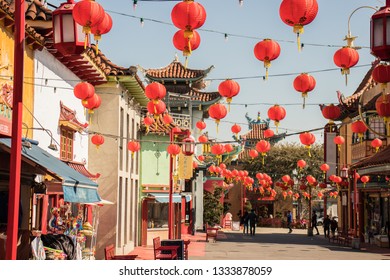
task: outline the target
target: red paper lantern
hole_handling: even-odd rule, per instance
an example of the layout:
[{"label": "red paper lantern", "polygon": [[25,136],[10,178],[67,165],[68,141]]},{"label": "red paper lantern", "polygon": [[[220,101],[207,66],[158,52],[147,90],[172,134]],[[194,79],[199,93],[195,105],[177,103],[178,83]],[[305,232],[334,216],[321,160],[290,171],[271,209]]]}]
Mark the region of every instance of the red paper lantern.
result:
[{"label": "red paper lantern", "polygon": [[360,120],[357,120],[351,124],[351,128],[352,132],[357,133],[359,138],[362,139],[363,137],[363,135],[367,130],[368,129],[364,122]]},{"label": "red paper lantern", "polygon": [[215,119],[215,121],[217,125],[217,133],[218,131],[218,127],[221,119],[223,119],[227,114],[227,110],[225,106],[221,104],[218,103],[216,104],[211,105],[208,111],[209,114],[211,118]]},{"label": "red paper lantern", "polygon": [[298,48],[300,51],[300,34],[302,34],[304,30],[303,26],[308,24],[312,22],[315,18],[318,12],[318,5],[316,0],[283,0],[280,6],[279,10],[279,14],[283,22],[289,26],[293,26],[293,30],[297,35],[297,40]]},{"label": "red paper lantern", "polygon": [[183,52],[183,56],[190,56],[192,52],[192,51],[196,50],[199,46],[201,41],[201,38],[198,32],[194,30],[192,35],[191,38],[186,38],[185,35],[186,30],[178,30],[174,35],[172,40],[175,47],[177,49]]},{"label": "red paper lantern", "polygon": [[132,157],[134,157],[134,153],[139,151],[141,146],[140,147],[140,143],[136,141],[129,141],[127,145],[128,150],[131,151]]},{"label": "red paper lantern", "polygon": [[87,82],[80,82],[73,89],[75,97],[79,99],[84,100],[91,97],[95,94],[95,89],[93,85]]},{"label": "red paper lantern", "polygon": [[345,143],[345,140],[343,136],[336,136],[333,140],[336,145],[337,145],[339,151],[340,153],[341,145]]},{"label": "red paper lantern", "polygon": [[316,139],[314,135],[312,133],[308,132],[304,132],[299,135],[300,140],[303,145],[305,145],[306,148],[308,148],[308,153],[309,157],[311,157],[310,150],[312,143],[313,145]]},{"label": "red paper lantern", "polygon": [[262,41],[257,43],[254,48],[254,54],[256,58],[264,63],[264,67],[266,68],[266,72],[265,79],[269,78],[268,77],[268,70],[271,65],[271,61],[272,61],[279,57],[281,49],[279,44],[275,41],[270,39],[265,39]]},{"label": "red paper lantern", "polygon": [[279,124],[280,121],[284,119],[286,115],[286,111],[283,107],[276,104],[277,105],[275,105],[268,109],[268,117],[275,122],[276,130],[277,131]]},{"label": "red paper lantern", "polygon": [[204,129],[206,128],[206,123],[203,121],[198,121],[196,124],[196,126],[199,130],[200,132]]},{"label": "red paper lantern", "polygon": [[91,137],[91,141],[98,149],[100,146],[100,145],[104,144],[104,143],[105,140],[103,136],[99,134],[96,134]]},{"label": "red paper lantern", "polygon": [[166,90],[165,86],[160,83],[156,82],[152,82],[145,87],[145,93],[146,97],[158,103],[159,100],[164,98],[166,95]]},{"label": "red paper lantern", "polygon": [[284,175],[283,177],[282,175],[282,181],[287,184],[291,179],[292,178],[288,175]]},{"label": "red paper lantern", "polygon": [[390,65],[386,64],[378,64],[373,70],[372,75],[372,79],[373,77],[374,81],[381,84],[382,89],[386,89],[388,81],[389,83],[390,81]]},{"label": "red paper lantern", "polygon": [[230,104],[232,100],[232,98],[238,94],[240,90],[240,86],[236,81],[229,79],[227,79],[219,84],[218,89],[218,91],[221,96],[226,98],[226,100],[229,105],[229,111],[230,109]]},{"label": "red paper lantern", "polygon": [[94,39],[96,42],[97,50],[96,48],[96,53],[98,53],[98,43],[101,39],[101,36],[104,34],[108,33],[111,29],[113,24],[111,16],[107,13],[105,11],[104,15],[103,20],[98,24],[92,27],[91,28],[91,33],[94,34]]},{"label": "red paper lantern", "polygon": [[273,130],[269,129],[266,129],[264,132],[264,138],[270,138],[274,136],[274,134]]},{"label": "red paper lantern", "polygon": [[235,124],[231,127],[231,131],[236,135],[237,138],[239,132],[241,131],[241,127],[239,125]]},{"label": "red paper lantern", "polygon": [[87,42],[88,34],[91,33],[91,28],[98,25],[102,22],[104,18],[105,12],[102,6],[93,0],[83,0],[76,3],[73,9],[72,15],[74,19],[79,25],[83,26],[83,31],[86,35],[85,40],[85,47]]},{"label": "red paper lantern", "polygon": [[373,139],[371,142],[371,146],[376,149],[375,150],[377,153],[378,151],[382,145],[383,144],[381,139],[377,138]]},{"label": "red paper lantern", "polygon": [[368,176],[363,176],[361,178],[360,176],[361,183],[362,181],[365,188],[366,184],[367,183],[368,183],[370,179],[370,177]]},{"label": "red paper lantern", "polygon": [[173,23],[177,28],[191,31],[191,30],[199,28],[203,25],[206,19],[206,12],[203,6],[199,3],[192,1],[184,1],[179,3],[174,6],[171,12],[171,18]]},{"label": "red paper lantern", "polygon": [[144,118],[143,121],[146,127],[146,134],[149,130],[150,125],[151,125],[156,122],[155,121],[153,118],[147,116],[147,117]]},{"label": "red paper lantern", "polygon": [[307,180],[309,184],[313,185],[316,181],[316,180],[312,175],[308,175],[306,178],[306,180]]},{"label": "red paper lantern", "polygon": [[172,122],[173,124],[173,120],[172,116],[168,114],[164,114],[163,119],[164,124],[167,126],[169,126]]},{"label": "red paper lantern", "polygon": [[264,166],[264,158],[267,152],[270,150],[271,146],[269,142],[265,140],[260,140],[256,145],[256,150],[261,153],[262,157],[262,163]]},{"label": "red paper lantern", "polygon": [[325,163],[321,165],[320,168],[325,174],[330,168],[331,167],[327,164]]},{"label": "red paper lantern", "polygon": [[316,85],[316,81],[313,76],[310,75],[306,73],[303,73],[299,75],[294,79],[293,85],[296,91],[301,92],[301,93],[303,100],[303,108],[305,108],[305,100],[307,96],[308,92],[312,91],[315,87]]},{"label": "red paper lantern", "polygon": [[233,151],[234,149],[232,145],[230,144],[225,144],[225,146],[224,147],[226,152],[229,153]]},{"label": "red paper lantern", "polygon": [[390,115],[390,94],[386,93],[387,94],[382,94],[382,95],[378,97],[375,104],[376,110],[379,116],[383,117],[385,123],[388,123]]},{"label": "red paper lantern", "polygon": [[306,166],[306,162],[305,161],[301,159],[302,160],[298,160],[297,162],[297,166],[301,169],[302,169]]},{"label": "red paper lantern", "polygon": [[198,141],[201,143],[207,143],[208,141],[208,140],[207,136],[203,135],[202,135],[198,137]]},{"label": "red paper lantern", "polygon": [[336,51],[333,58],[335,64],[342,69],[341,74],[345,76],[346,82],[347,84],[347,75],[350,74],[350,68],[354,66],[358,63],[359,59],[359,55],[357,51],[349,46],[346,46]]},{"label": "red paper lantern", "polygon": [[160,102],[156,103],[153,101],[149,101],[147,105],[147,109],[149,113],[149,114],[154,115],[155,118],[159,117],[158,116],[166,111],[166,104],[162,101],[158,101]]},{"label": "red paper lantern", "polygon": [[213,144],[215,145],[211,146],[211,153],[215,155],[218,161],[218,165],[222,159],[222,154],[225,153],[225,149],[223,144]]},{"label": "red paper lantern", "polygon": [[334,121],[340,117],[341,113],[341,111],[339,107],[334,105],[335,104],[331,104],[322,108],[322,113],[324,117],[324,118],[328,119],[330,124],[334,123],[332,122]]},{"label": "red paper lantern", "polygon": [[205,160],[205,156],[203,155],[199,155],[198,158],[198,160],[203,162]]},{"label": "red paper lantern", "polygon": [[249,156],[253,159],[257,157],[258,156],[258,152],[256,150],[252,149],[249,151]]},{"label": "red paper lantern", "polygon": [[82,105],[86,108],[89,109],[88,112],[89,114],[93,114],[95,109],[99,108],[101,104],[101,98],[98,94],[94,93],[93,96],[86,99],[82,101]]},{"label": "red paper lantern", "polygon": [[179,145],[175,144],[169,144],[167,148],[167,152],[173,157],[174,157],[180,153],[181,149]]}]

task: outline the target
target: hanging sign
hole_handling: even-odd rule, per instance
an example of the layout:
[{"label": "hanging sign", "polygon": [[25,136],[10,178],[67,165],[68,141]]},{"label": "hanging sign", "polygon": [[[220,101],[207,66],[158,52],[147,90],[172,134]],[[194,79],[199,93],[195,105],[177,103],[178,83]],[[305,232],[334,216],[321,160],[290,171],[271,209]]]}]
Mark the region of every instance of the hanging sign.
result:
[{"label": "hanging sign", "polygon": [[188,179],[192,178],[193,172],[193,156],[187,156],[182,153],[180,153],[179,156],[179,164],[178,171],[179,179]]}]

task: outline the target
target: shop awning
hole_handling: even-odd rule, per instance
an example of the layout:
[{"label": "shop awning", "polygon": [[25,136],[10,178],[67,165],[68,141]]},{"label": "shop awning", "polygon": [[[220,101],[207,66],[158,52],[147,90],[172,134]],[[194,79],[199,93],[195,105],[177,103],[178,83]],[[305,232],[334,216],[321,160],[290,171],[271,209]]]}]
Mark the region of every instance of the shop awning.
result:
[{"label": "shop awning", "polygon": [[[31,147],[22,146],[22,154],[23,160],[32,161],[48,173],[55,177],[62,179],[62,184],[64,196],[64,200],[68,202],[83,203],[99,202],[101,199],[97,192],[98,184],[92,181],[49,153],[38,146],[36,141],[31,141]],[[8,148],[10,153],[11,145],[11,139],[2,138],[0,140],[0,144]]]},{"label": "shop awning", "polygon": [[[169,203],[169,194],[167,193],[148,193],[148,197],[155,198],[156,201],[160,203]],[[172,196],[172,199],[173,203],[181,203],[182,201],[182,196],[179,194],[174,193]],[[191,200],[191,195],[185,195],[186,201],[187,202]]]}]

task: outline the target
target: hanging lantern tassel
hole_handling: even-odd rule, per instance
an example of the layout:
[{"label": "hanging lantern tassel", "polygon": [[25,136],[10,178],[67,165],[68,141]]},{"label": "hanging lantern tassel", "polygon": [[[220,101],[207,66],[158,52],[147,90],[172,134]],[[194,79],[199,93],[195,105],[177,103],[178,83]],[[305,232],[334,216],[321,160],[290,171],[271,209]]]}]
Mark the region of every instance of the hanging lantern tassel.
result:
[{"label": "hanging lantern tassel", "polygon": [[265,163],[265,159],[266,153],[262,153],[262,163],[263,167]]},{"label": "hanging lantern tassel", "polygon": [[271,64],[270,60],[264,60],[264,66],[266,70],[265,79],[266,81],[268,78],[268,70],[271,65]]},{"label": "hanging lantern tassel", "polygon": [[303,92],[302,94],[303,102],[303,109],[305,109],[305,103],[307,95],[307,92]]},{"label": "hanging lantern tassel", "polygon": [[96,43],[96,55],[98,55],[99,49],[99,40],[101,40],[101,35],[94,35],[94,39]]},{"label": "hanging lantern tassel", "polygon": [[275,132],[276,130],[276,134],[278,134],[278,131],[279,121],[275,121],[274,123],[276,127]]},{"label": "hanging lantern tassel", "polygon": [[229,96],[226,100],[228,104],[228,112],[230,112],[230,103],[232,102],[232,98],[230,97]]},{"label": "hanging lantern tassel", "polygon": [[84,49],[88,48],[87,47],[88,44],[89,46],[89,40],[88,40],[90,32],[91,32],[91,27],[87,26],[83,26],[83,33],[85,33],[84,45]]},{"label": "hanging lantern tassel", "polygon": [[303,34],[304,30],[303,26],[299,24],[295,24],[297,25],[294,25],[293,30],[295,34],[296,32],[297,36],[297,43],[299,53],[301,51],[300,34]]},{"label": "hanging lantern tassel", "polygon": [[348,74],[350,74],[350,69],[348,68],[342,68],[341,72],[344,76],[345,74],[345,83],[347,87],[348,79]]},{"label": "hanging lantern tassel", "polygon": [[308,149],[308,156],[311,157],[311,146],[309,145],[304,146]]},{"label": "hanging lantern tassel", "polygon": [[219,132],[219,126],[220,120],[216,120],[215,123],[216,121],[216,129],[218,135]]},{"label": "hanging lantern tassel", "polygon": [[202,105],[200,103],[198,108],[200,112],[202,109]]},{"label": "hanging lantern tassel", "polygon": [[338,150],[340,154],[341,151],[341,145],[339,144],[337,144]]}]

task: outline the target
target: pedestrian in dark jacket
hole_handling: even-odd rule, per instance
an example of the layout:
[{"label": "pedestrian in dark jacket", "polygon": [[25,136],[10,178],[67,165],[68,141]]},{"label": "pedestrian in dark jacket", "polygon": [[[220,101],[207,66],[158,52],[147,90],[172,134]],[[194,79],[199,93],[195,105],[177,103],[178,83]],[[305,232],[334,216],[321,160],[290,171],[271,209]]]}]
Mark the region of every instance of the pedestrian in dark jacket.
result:
[{"label": "pedestrian in dark jacket", "polygon": [[331,221],[328,214],[327,216],[326,214],[326,216],[323,221],[324,232],[325,238],[328,237],[329,239],[330,235],[329,237],[330,231],[330,227]]},{"label": "pedestrian in dark jacket", "polygon": [[317,226],[317,216],[314,210],[311,218],[312,227],[312,231],[314,231],[314,227],[315,228],[317,232],[316,235],[319,235],[319,232]]},{"label": "pedestrian in dark jacket", "polygon": [[244,226],[243,229],[243,233],[245,234],[249,234],[249,221],[248,217],[249,215],[247,211],[244,211],[244,213],[242,217],[243,225]]},{"label": "pedestrian in dark jacket", "polygon": [[257,224],[258,217],[255,212],[254,209],[251,209],[251,211],[248,215],[248,217],[250,228],[250,233],[251,235],[255,235],[255,231]]}]

